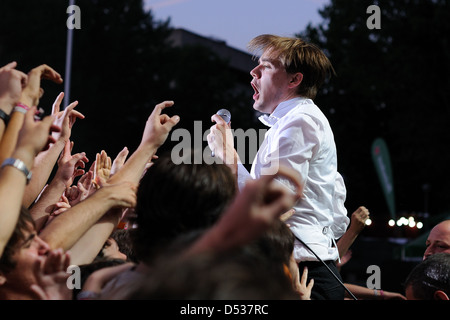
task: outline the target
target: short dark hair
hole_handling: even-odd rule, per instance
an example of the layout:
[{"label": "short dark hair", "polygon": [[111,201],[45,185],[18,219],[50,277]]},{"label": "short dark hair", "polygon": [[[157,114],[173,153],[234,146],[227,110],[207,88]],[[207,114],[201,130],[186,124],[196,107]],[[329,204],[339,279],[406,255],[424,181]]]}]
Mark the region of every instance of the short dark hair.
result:
[{"label": "short dark hair", "polygon": [[19,244],[26,240],[27,233],[34,230],[35,224],[33,219],[28,209],[22,206],[21,209],[16,226],[4,249],[3,253],[0,258],[0,272],[7,273],[14,269],[16,265],[16,261],[13,260],[13,256],[18,249]]},{"label": "short dark hair", "polygon": [[218,218],[235,195],[237,190],[236,180],[229,167],[223,164],[208,164],[204,163],[196,164],[175,164],[170,157],[170,153],[166,153],[154,162],[141,180],[137,193],[137,204],[135,210],[136,217],[134,221],[137,225],[135,229],[130,229],[133,246],[137,259],[141,261],[148,262],[153,259],[154,254],[161,252],[173,240],[182,233],[210,227]]},{"label": "short dark hair", "polygon": [[447,295],[450,295],[450,253],[437,253],[428,257],[412,269],[405,282],[405,288],[411,286],[414,297],[421,300],[433,300],[435,292],[438,290],[444,291]]}]

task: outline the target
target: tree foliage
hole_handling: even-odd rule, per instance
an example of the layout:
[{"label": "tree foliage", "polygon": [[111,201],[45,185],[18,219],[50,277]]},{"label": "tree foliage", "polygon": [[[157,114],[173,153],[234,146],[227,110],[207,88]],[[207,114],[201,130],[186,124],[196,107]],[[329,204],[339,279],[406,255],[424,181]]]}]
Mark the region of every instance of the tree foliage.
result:
[{"label": "tree foliage", "polygon": [[[182,121],[176,126],[192,130],[194,120],[202,120],[205,124],[203,129],[207,130],[211,124],[210,118],[219,108],[227,106],[236,108],[252,98],[235,89],[235,76],[228,66],[228,62],[221,59],[206,47],[174,48],[168,40],[172,29],[169,21],[156,21],[150,11],[145,11],[141,0],[77,0],[75,4],[81,8],[81,29],[74,29],[73,54],[70,101],[79,100],[77,108],[87,118],[77,122],[71,135],[75,143],[74,152],[86,151],[89,159],[94,161],[96,153],[103,149],[113,158],[125,145],[132,151],[138,145],[148,116],[156,104],[165,100],[175,100],[175,105],[167,113],[180,115]],[[18,62],[18,69],[26,72],[44,62],[56,69],[64,78],[66,50],[67,29],[66,25],[68,1],[43,0],[37,1],[2,0],[0,4],[0,63],[4,64],[14,60]],[[48,114],[51,110],[51,105],[59,92],[65,87],[43,82],[45,93],[40,105]],[[170,147],[170,137],[162,149]]]},{"label": "tree foliage", "polygon": [[[373,140],[378,137],[385,139],[390,151],[393,170],[397,212],[422,212],[427,209],[432,213],[438,213],[449,209],[448,195],[450,191],[449,176],[450,153],[445,150],[450,143],[450,85],[449,81],[450,59],[449,35],[450,31],[450,2],[443,0],[382,0],[378,1],[360,0],[332,0],[320,12],[324,22],[315,26],[310,24],[300,35],[317,44],[327,52],[337,72],[337,77],[331,79],[318,97],[317,102],[324,110],[329,118],[335,133],[338,150],[340,171],[344,174],[348,190],[347,206],[350,210],[362,204],[381,213],[388,212],[371,158],[370,149]],[[365,23],[371,14],[366,13],[367,7],[374,4],[381,9],[381,29],[369,29]],[[429,207],[425,208],[426,187],[430,189]]]}]

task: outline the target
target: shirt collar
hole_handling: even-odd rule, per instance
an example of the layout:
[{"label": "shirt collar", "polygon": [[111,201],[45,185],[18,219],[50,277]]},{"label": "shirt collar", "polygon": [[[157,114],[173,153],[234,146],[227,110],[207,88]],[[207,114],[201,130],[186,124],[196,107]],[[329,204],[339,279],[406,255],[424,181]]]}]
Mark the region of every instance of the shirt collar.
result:
[{"label": "shirt collar", "polygon": [[265,114],[261,115],[258,119],[265,125],[269,127],[271,127],[280,119],[284,116],[296,106],[300,104],[311,103],[313,102],[310,99],[302,97],[297,97],[280,103],[270,115]]}]

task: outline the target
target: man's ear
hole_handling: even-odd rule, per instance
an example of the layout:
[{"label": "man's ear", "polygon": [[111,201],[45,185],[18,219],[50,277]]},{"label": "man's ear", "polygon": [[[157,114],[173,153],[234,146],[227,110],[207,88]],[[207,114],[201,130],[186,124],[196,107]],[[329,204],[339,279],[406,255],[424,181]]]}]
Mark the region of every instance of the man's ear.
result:
[{"label": "man's ear", "polygon": [[298,87],[301,83],[303,79],[303,74],[299,72],[297,72],[291,76],[291,80],[289,84],[289,88],[291,88]]},{"label": "man's ear", "polygon": [[435,291],[434,295],[434,299],[437,300],[447,300],[447,301],[449,300],[449,296],[443,291],[442,290],[438,290],[436,291]]}]

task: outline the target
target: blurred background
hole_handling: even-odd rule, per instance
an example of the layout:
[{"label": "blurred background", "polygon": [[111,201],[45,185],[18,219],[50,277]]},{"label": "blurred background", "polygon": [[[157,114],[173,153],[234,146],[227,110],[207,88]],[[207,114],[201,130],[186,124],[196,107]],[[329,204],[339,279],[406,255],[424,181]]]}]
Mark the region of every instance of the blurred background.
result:
[{"label": "blurred background", "polygon": [[[166,113],[181,115],[181,121],[177,127],[193,131],[195,121],[201,121],[205,132],[211,125],[210,116],[222,107],[231,110],[233,128],[264,129],[252,107],[251,70],[256,63],[245,49],[245,42],[259,34],[297,35],[316,44],[325,51],[338,74],[325,84],[315,101],[328,118],[333,129],[337,146],[339,170],[344,177],[348,192],[346,203],[349,215],[361,205],[366,206],[371,214],[371,221],[351,248],[353,257],[341,270],[345,281],[365,285],[367,267],[373,264],[381,266],[383,289],[402,291],[402,282],[412,268],[422,257],[428,232],[435,224],[450,217],[450,151],[450,86],[449,82],[450,62],[450,2],[443,0],[411,0],[249,1],[208,1],[208,6],[199,6],[201,1],[75,0],[81,12],[80,29],[72,29],[73,42],[71,52],[70,101],[79,100],[78,108],[87,118],[76,123],[72,135],[75,152],[85,151],[92,162],[97,152],[104,150],[113,158],[125,145],[132,151],[137,147],[147,118],[157,103],[166,100],[175,100],[175,106]],[[19,70],[27,72],[34,67],[44,63],[54,68],[65,78],[68,29],[66,23],[72,14],[65,12],[71,1],[51,0],[0,0],[0,66],[17,60]],[[49,115],[54,100],[65,86],[43,81],[45,93],[39,104]],[[367,8],[375,3],[380,9],[381,29],[369,29]],[[168,151],[178,143],[169,137],[161,152]],[[183,15],[202,25],[188,25],[182,19]],[[291,30],[281,22],[289,20]],[[178,15],[173,24],[171,12]]]}]

